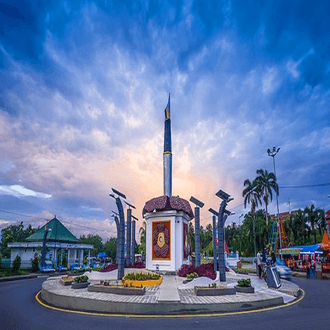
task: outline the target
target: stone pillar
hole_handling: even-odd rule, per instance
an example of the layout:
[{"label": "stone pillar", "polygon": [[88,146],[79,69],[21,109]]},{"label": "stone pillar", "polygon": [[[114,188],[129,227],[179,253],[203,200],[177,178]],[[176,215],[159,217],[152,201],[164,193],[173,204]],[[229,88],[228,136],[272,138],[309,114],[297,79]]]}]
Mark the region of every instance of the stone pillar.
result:
[{"label": "stone pillar", "polygon": [[136,221],[132,221],[132,228],[131,245],[131,264],[133,265],[135,262],[135,235],[136,225]]},{"label": "stone pillar", "polygon": [[201,262],[201,252],[200,245],[201,247],[200,240],[200,211],[199,207],[196,206],[195,209],[195,267],[200,266]]},{"label": "stone pillar", "polygon": [[131,211],[132,211],[129,207],[127,210],[127,234],[126,249],[127,253],[126,258],[126,263],[129,267],[131,263]]},{"label": "stone pillar", "polygon": [[90,260],[90,249],[88,249],[88,266],[91,267]]},{"label": "stone pillar", "polygon": [[217,230],[216,221],[216,217],[214,214],[212,217],[213,235],[213,253],[214,267],[214,271],[217,271],[218,269],[218,263],[216,245],[216,234]]}]

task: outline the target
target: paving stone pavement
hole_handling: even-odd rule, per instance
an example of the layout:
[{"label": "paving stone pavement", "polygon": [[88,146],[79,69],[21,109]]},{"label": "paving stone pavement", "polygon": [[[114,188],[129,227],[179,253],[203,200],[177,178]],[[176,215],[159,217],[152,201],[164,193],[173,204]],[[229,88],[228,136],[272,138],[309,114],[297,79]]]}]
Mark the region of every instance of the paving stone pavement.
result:
[{"label": "paving stone pavement", "polygon": [[[227,276],[227,281],[225,285],[228,287],[232,287],[237,284],[237,279],[242,278],[251,278],[251,285],[255,287],[255,294],[236,293],[236,295],[220,296],[196,296],[193,289],[195,285],[206,286],[216,281],[213,281],[207,278],[200,278],[183,285],[183,279],[174,275],[165,275],[162,284],[151,287],[146,287],[146,293],[142,296],[131,296],[94,292],[90,292],[86,289],[73,289],[69,286],[63,286],[60,282],[60,277],[52,277],[43,283],[43,289],[58,295],[85,298],[113,302],[117,302],[138,303],[142,304],[146,303],[171,302],[179,302],[185,304],[208,304],[238,302],[250,302],[271,299],[277,296],[282,296],[285,303],[293,301],[297,295],[299,287],[293,283],[286,281],[282,281],[282,286],[279,290],[269,289],[264,280],[260,280],[254,276],[241,275],[237,276]],[[100,282],[91,280],[92,285]]]}]

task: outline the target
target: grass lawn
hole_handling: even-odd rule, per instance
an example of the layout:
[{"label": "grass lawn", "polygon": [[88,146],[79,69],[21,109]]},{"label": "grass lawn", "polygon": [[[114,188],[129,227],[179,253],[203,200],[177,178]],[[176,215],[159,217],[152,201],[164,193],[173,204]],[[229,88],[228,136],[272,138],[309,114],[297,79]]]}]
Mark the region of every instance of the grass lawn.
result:
[{"label": "grass lawn", "polygon": [[30,274],[30,271],[28,270],[20,270],[17,272],[13,272],[12,269],[0,269],[0,277],[6,277],[22,275],[26,275]]}]

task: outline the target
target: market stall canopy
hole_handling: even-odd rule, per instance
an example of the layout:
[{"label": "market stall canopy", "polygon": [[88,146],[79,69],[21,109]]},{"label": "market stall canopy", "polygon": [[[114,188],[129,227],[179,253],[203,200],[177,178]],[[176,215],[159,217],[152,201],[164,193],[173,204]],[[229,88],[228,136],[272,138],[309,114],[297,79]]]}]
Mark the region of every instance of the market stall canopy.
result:
[{"label": "market stall canopy", "polygon": [[317,254],[323,254],[323,250],[320,246],[320,244],[314,244],[312,245],[302,246],[302,248],[300,254],[313,255],[314,253]]},{"label": "market stall canopy", "polygon": [[302,249],[302,247],[289,247],[287,248],[283,248],[281,254],[288,255],[299,255]]},{"label": "market stall canopy", "polygon": [[324,234],[321,244],[320,242],[320,245],[323,250],[330,251],[330,242],[329,237],[326,230],[325,229]]}]

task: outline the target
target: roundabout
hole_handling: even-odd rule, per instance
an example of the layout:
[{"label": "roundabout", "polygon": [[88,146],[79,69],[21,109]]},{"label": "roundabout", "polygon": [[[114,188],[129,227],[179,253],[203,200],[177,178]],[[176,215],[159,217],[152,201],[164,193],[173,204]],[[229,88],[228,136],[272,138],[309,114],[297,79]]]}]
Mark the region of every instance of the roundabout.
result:
[{"label": "roundabout", "polygon": [[[206,287],[218,282],[218,278],[214,281],[204,277],[198,278],[188,283],[183,284],[184,278],[173,275],[163,275],[163,281],[158,285],[145,287],[145,295],[130,295],[96,292],[86,288],[77,290],[61,284],[61,277],[51,277],[46,280],[36,298],[39,303],[46,307],[75,312],[88,312],[97,315],[122,315],[156,317],[191,315],[205,315],[266,310],[270,308],[290,306],[303,298],[304,294],[297,284],[284,280],[280,289],[268,289],[265,281],[261,280],[254,276],[251,277],[251,282],[255,292],[251,293],[238,292],[230,295],[209,295],[197,296],[194,291],[194,287]],[[234,291],[238,279],[249,278],[245,275],[228,274],[225,287]],[[92,287],[98,284],[102,275],[93,272],[85,273],[88,277]],[[104,278],[114,282],[117,275],[117,270],[107,273],[103,273]]]}]

